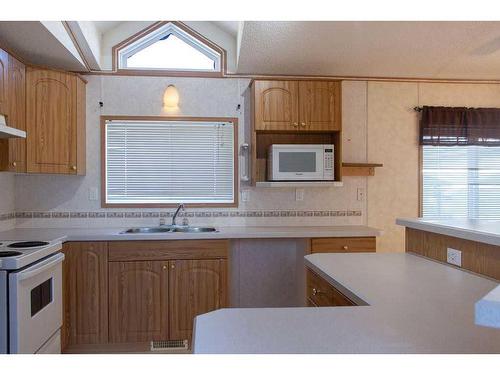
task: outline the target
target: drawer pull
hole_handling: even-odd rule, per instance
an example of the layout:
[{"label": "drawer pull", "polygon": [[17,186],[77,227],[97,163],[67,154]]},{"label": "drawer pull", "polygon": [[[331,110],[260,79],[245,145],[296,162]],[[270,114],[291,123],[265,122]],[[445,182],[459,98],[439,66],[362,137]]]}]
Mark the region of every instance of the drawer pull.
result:
[{"label": "drawer pull", "polygon": [[345,244],[342,248],[344,249],[342,250],[347,250],[350,248],[346,245]]}]

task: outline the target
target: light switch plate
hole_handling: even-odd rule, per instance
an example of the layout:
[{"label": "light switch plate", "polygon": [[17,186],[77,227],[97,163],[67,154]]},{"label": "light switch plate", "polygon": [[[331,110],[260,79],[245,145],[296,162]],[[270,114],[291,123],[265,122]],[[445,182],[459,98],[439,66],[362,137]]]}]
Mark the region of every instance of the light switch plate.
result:
[{"label": "light switch plate", "polygon": [[461,267],[462,266],[461,255],[461,251],[456,249],[451,248],[447,248],[447,262],[454,265]]},{"label": "light switch plate", "polygon": [[98,199],[98,191],[97,187],[93,187],[89,188],[89,200],[92,201],[97,201]]},{"label": "light switch plate", "polygon": [[296,189],[295,190],[295,200],[298,201],[303,201],[304,199],[304,189],[298,188]]},{"label": "light switch plate", "polygon": [[250,199],[250,194],[249,190],[242,190],[241,193],[241,201],[244,202],[248,202]]}]

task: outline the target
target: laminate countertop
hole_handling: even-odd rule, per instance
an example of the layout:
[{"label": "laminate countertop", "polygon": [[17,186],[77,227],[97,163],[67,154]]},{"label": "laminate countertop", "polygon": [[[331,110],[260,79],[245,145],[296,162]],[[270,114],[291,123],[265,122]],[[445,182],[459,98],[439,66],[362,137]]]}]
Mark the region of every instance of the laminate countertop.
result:
[{"label": "laminate countertop", "polygon": [[436,233],[449,236],[493,245],[500,246],[500,220],[460,219],[447,219],[433,220],[418,218],[399,218],[395,221],[399,225],[414,229]]},{"label": "laminate countertop", "polygon": [[498,285],[494,281],[436,262],[407,253],[367,253],[325,254],[306,255],[306,265],[312,269],[351,298],[365,306],[341,307],[222,309],[195,317],[194,352],[199,353],[500,353],[500,329],[474,325],[474,304]]},{"label": "laminate countertop", "polygon": [[149,240],[171,240],[194,239],[223,239],[264,238],[306,238],[329,237],[371,237],[381,235],[381,231],[370,227],[358,225],[348,226],[306,226],[296,227],[250,226],[216,227],[217,232],[205,233],[165,233],[143,234],[126,234],[121,232],[129,228],[36,228],[32,229],[20,228],[0,232],[0,241],[15,240],[19,241],[26,240],[54,241],[58,240],[63,242],[72,241],[110,241]]}]

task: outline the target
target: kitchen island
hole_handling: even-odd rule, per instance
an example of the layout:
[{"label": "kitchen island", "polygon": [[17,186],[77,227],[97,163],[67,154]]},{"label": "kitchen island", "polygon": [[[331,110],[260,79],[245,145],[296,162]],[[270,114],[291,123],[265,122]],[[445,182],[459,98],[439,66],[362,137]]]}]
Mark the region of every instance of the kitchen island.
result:
[{"label": "kitchen island", "polygon": [[303,308],[224,309],[198,316],[195,321],[194,353],[500,353],[500,330],[474,325],[474,304],[498,285],[495,281],[411,254],[313,254],[306,256],[306,266],[337,288],[341,287],[343,293],[353,301],[364,301],[366,306]]}]

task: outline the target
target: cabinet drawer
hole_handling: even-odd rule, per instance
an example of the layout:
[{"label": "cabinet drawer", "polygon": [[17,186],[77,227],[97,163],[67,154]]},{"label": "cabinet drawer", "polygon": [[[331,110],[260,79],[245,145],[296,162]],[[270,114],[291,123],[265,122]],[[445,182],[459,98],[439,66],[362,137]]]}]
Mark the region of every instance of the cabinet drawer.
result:
[{"label": "cabinet drawer", "polygon": [[348,298],[322,278],[309,269],[307,271],[307,306],[354,306],[355,304]]},{"label": "cabinet drawer", "polygon": [[341,252],[339,253],[360,252],[376,252],[376,237],[336,237],[334,238],[315,238],[311,239],[311,253],[322,253],[329,252],[334,253]]},{"label": "cabinet drawer", "polygon": [[109,242],[109,261],[171,260],[192,259],[218,259],[227,258],[228,250],[228,240],[169,240],[165,241],[117,241]]}]

